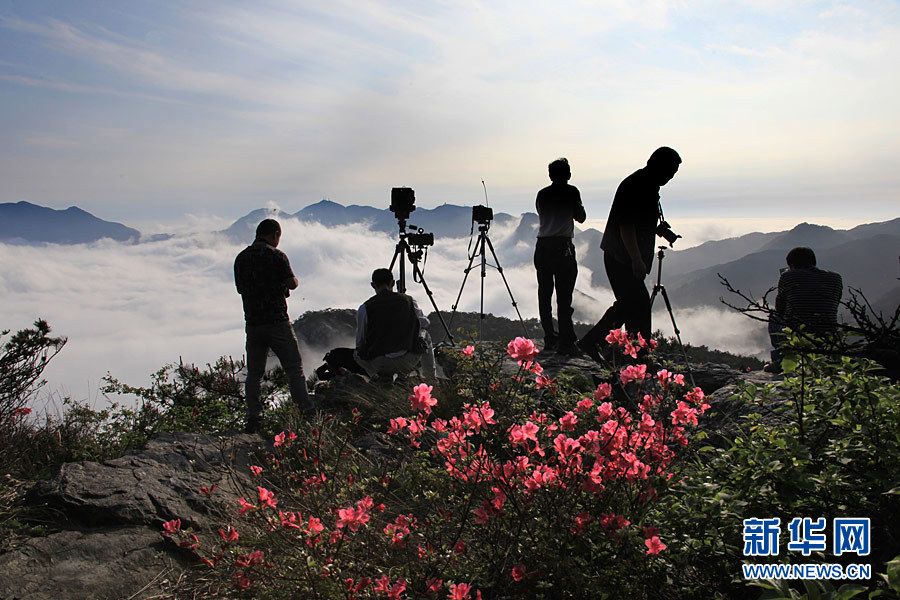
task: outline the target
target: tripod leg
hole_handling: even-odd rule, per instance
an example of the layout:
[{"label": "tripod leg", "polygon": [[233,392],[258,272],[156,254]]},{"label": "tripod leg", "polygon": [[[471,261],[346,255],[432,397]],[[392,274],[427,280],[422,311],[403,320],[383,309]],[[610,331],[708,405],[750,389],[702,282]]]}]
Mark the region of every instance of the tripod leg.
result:
[{"label": "tripod leg", "polygon": [[452,326],[463,291],[469,274],[472,269],[473,262],[477,253],[477,245],[476,250],[469,258],[469,261],[467,267],[464,271],[464,276],[456,301],[452,306],[452,310],[450,318],[450,326]]},{"label": "tripod leg", "polygon": [[485,237],[486,242],[496,263],[498,272],[499,272],[504,283],[510,298],[512,307],[513,306],[522,325],[524,334],[526,338],[530,337],[530,333],[525,323],[504,273],[494,248],[489,238]]},{"label": "tripod leg", "polygon": [[[658,287],[662,294],[668,313],[669,314],[675,335],[682,352],[685,363],[692,385],[696,385],[694,381],[692,370],[687,356],[685,348],[680,336],[680,331],[676,323],[673,310],[666,290],[664,286],[660,284]],[[654,294],[656,290],[654,289]]]},{"label": "tripod leg", "polygon": [[486,261],[485,246],[486,234],[482,231],[479,236],[480,246],[480,263],[481,271],[480,294],[479,333],[479,340],[483,340],[483,326],[485,318],[484,305],[484,289],[486,274]]},{"label": "tripod leg", "polygon": [[433,293],[428,286],[426,281],[416,261],[410,259],[413,269],[413,274],[414,280],[419,281],[422,285],[427,295],[432,306],[440,321],[450,343],[455,345],[455,341],[446,322],[437,306],[433,296]]}]

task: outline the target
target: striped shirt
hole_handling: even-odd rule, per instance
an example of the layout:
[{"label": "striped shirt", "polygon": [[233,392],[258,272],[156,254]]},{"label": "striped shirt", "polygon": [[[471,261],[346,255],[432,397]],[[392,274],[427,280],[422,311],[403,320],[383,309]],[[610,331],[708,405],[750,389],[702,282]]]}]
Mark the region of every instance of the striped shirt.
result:
[{"label": "striped shirt", "polygon": [[824,333],[833,329],[837,322],[837,316],[843,288],[842,279],[839,274],[814,267],[807,268],[790,268],[782,273],[779,280],[775,307],[776,313],[784,325],[795,327],[801,324],[805,325],[807,330],[813,333]]}]

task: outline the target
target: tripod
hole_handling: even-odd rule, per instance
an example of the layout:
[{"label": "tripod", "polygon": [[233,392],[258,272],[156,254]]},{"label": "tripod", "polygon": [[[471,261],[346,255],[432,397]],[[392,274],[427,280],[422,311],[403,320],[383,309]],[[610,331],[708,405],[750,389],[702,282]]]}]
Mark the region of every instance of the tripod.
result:
[{"label": "tripod", "polygon": [[[469,257],[468,267],[464,271],[464,277],[455,303],[452,307],[450,321],[451,325],[456,314],[458,305],[469,274],[473,267],[476,256],[480,257],[481,286],[480,284],[479,340],[483,339],[483,325],[485,317],[484,306],[484,289],[487,266],[495,267],[501,276],[510,297],[511,303],[515,310],[522,325],[525,337],[529,337],[529,333],[502,268],[492,243],[488,235],[489,221],[480,222],[478,228],[479,234],[474,249]],[[489,264],[486,259],[486,249],[490,250],[495,264]]]},{"label": "tripod", "polygon": [[398,219],[399,227],[399,240],[396,246],[389,268],[392,272],[399,257],[399,276],[397,282],[397,292],[406,293],[406,259],[412,265],[413,281],[421,283],[438,318],[451,344],[454,340],[449,328],[435,302],[433,293],[428,286],[423,273],[419,267],[419,262],[423,256],[423,249],[413,250],[407,240],[406,219]]},{"label": "tripod", "polygon": [[650,304],[651,310],[657,294],[661,293],[663,299],[672,324],[675,335],[682,352],[685,363],[692,385],[695,385],[692,370],[687,356],[686,351],[680,336],[680,331],[676,323],[673,310],[665,287],[661,282],[662,268],[662,263],[665,256],[666,246],[658,246],[658,251],[656,255],[658,260],[657,267],[657,281],[653,288],[650,298]]}]

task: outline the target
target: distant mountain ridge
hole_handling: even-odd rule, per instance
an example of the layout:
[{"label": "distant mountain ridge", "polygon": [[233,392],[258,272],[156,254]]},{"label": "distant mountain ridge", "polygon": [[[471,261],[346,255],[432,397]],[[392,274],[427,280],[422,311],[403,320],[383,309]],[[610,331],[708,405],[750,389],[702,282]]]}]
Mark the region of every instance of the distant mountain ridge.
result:
[{"label": "distant mountain ridge", "polygon": [[[726,293],[718,278],[719,272],[741,290],[760,296],[777,283],[779,270],[789,249],[796,246],[809,246],[815,250],[820,267],[841,273],[845,286],[860,288],[879,310],[891,313],[900,301],[898,258],[900,254],[900,217],[889,221],[865,224],[844,230],[802,222],[788,231],[764,233],[754,232],[733,238],[709,241],[694,247],[667,251],[662,277],[675,307],[721,306],[719,298]],[[56,243],[67,244],[89,243],[106,238],[128,243],[161,241],[169,236],[160,235],[141,238],[140,232],[122,224],[102,220],[77,207],[58,210],[22,202],[0,204],[0,242],[30,244]],[[221,233],[235,243],[246,243],[253,238],[256,226],[264,218],[315,223],[330,227],[364,224],[373,231],[397,235],[397,221],[389,209],[357,205],[346,206],[326,199],[291,213],[276,209],[257,209],[240,218]],[[517,217],[498,211],[493,224],[502,227],[502,234],[492,236],[498,257],[506,269],[531,265],[539,217],[533,213],[524,213]],[[437,239],[467,237],[471,229],[471,207],[444,204],[434,208],[419,208],[412,213],[408,222],[434,233]],[[590,228],[576,231],[574,242],[579,263],[585,271],[579,278],[580,304],[591,302],[587,281],[591,287],[608,287],[600,244],[603,232]],[[656,274],[655,267],[647,284],[652,284]]]},{"label": "distant mountain ridge", "polygon": [[[330,227],[358,224],[366,224],[371,230],[391,234],[398,232],[398,223],[393,213],[388,208],[380,209],[375,207],[359,205],[344,205],[324,199],[292,214],[274,209],[262,209],[252,212],[236,221],[222,232],[231,240],[242,242],[252,239],[256,226],[262,218],[295,219],[300,221],[317,223]],[[411,213],[408,224],[415,225],[440,237],[463,237],[469,234],[471,223],[471,207],[446,204],[431,209],[419,207]],[[494,213],[494,224],[505,225],[517,221],[516,217],[505,213]]]},{"label": "distant mountain ridge", "polygon": [[37,205],[24,201],[13,203],[0,203],[0,240],[9,243],[42,243],[71,244],[88,243],[107,238],[122,242],[137,242],[142,234],[137,230],[126,226],[120,223],[105,221],[75,206],[62,210],[58,210]]}]

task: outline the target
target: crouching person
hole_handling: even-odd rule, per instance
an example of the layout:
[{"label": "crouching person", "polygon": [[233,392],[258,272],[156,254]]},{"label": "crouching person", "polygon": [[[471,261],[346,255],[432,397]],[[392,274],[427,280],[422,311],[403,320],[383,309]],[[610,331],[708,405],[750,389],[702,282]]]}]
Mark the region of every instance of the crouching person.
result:
[{"label": "crouching person", "polygon": [[434,379],[434,368],[433,349],[426,343],[426,335],[429,322],[413,298],[405,294],[394,291],[395,282],[392,272],[384,267],[373,271],[371,285],[376,293],[358,308],[355,360],[370,377],[391,377],[396,374],[403,376],[414,370],[422,372],[424,361],[427,372],[421,374],[426,378]]},{"label": "crouching person", "polygon": [[787,268],[782,270],[778,283],[774,311],[770,316],[768,328],[773,348],[771,352],[771,361],[763,369],[769,372],[780,373],[784,339],[783,328],[789,327],[795,330],[802,326],[806,333],[825,338],[835,334],[838,328],[837,320],[843,288],[842,277],[837,273],[817,268],[815,252],[807,247],[795,247],[786,256]]}]

